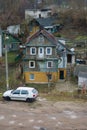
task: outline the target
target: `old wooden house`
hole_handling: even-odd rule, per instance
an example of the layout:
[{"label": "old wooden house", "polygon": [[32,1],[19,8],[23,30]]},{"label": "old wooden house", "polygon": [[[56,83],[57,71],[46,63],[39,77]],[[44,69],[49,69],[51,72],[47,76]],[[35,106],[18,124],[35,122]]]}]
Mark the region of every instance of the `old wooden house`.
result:
[{"label": "old wooden house", "polygon": [[23,67],[23,71],[25,82],[26,83],[47,83],[48,81],[52,82],[56,82],[60,79],[62,80],[66,79],[67,63],[67,56],[68,54],[72,56],[74,55],[63,45],[59,43],[58,42],[53,35],[47,32],[46,30],[42,29],[41,29],[31,36],[27,38],[27,41],[25,45],[26,47],[24,52]]},{"label": "old wooden house", "polygon": [[63,25],[62,24],[58,24],[56,23],[57,19],[56,17],[50,16],[52,17],[42,18],[42,17],[34,19],[31,20],[28,25],[29,27],[29,34],[32,35],[33,34],[41,28],[43,28],[49,32],[49,33],[56,34],[58,31],[59,33],[59,29],[60,31],[63,27]]}]

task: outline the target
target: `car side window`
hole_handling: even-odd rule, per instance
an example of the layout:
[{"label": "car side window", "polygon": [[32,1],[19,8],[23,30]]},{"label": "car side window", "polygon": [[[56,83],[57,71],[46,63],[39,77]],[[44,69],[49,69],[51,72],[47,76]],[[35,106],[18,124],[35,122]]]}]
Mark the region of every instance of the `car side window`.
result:
[{"label": "car side window", "polygon": [[15,90],[14,89],[13,94],[20,94],[20,90]]},{"label": "car side window", "polygon": [[23,90],[22,89],[21,94],[28,94],[28,91],[27,90]]}]

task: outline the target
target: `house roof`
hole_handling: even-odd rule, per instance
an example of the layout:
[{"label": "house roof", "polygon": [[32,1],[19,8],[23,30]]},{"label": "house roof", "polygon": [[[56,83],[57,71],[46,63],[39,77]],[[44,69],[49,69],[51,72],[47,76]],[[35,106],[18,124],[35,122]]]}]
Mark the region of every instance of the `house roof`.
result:
[{"label": "house roof", "polygon": [[20,25],[12,25],[7,27],[7,31],[12,34],[18,34],[20,30]]},{"label": "house roof", "polygon": [[26,43],[27,44],[32,40],[41,34],[47,38],[55,45],[57,44],[57,42],[54,36],[50,33],[49,33],[44,29],[40,29],[40,30],[36,32],[36,33],[31,36],[28,37]]},{"label": "house roof", "polygon": [[[8,39],[8,43],[21,43],[21,40],[17,37],[15,35],[8,33],[10,32],[4,31],[2,32],[4,44],[5,42],[5,36],[10,37]],[[6,41],[6,43],[7,43],[7,42]]]},{"label": "house roof", "polygon": [[77,76],[78,76],[80,72],[84,72],[87,73],[87,65],[77,65],[74,70],[74,75]]},{"label": "house roof", "polygon": [[40,25],[40,26],[44,27],[47,26],[51,26],[55,24],[55,18],[53,17],[49,17],[47,18],[37,18],[36,20]]},{"label": "house roof", "polygon": [[74,55],[75,53],[66,47],[62,42],[58,40],[58,43],[57,44],[62,46],[66,49],[66,53],[69,54],[70,54]]},{"label": "house roof", "polygon": [[78,75],[80,77],[87,78],[87,72],[82,72],[80,71]]},{"label": "house roof", "polygon": [[[35,38],[36,37],[40,35],[41,34],[47,38],[52,42],[53,46],[61,45],[64,49],[65,51],[66,49],[66,53],[69,54],[74,55],[75,53],[69,49],[61,42],[56,39],[53,35],[54,34],[49,33],[49,32],[42,28],[43,29],[41,29],[34,34],[28,37],[26,43],[28,47],[29,42]],[[58,49],[59,54],[60,52],[62,51]]]}]

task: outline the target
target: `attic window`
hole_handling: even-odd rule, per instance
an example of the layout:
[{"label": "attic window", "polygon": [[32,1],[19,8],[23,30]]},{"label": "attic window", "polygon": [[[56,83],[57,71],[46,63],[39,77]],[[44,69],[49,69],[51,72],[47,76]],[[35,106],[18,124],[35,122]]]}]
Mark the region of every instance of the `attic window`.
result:
[{"label": "attic window", "polygon": [[39,37],[39,42],[44,42],[44,38],[41,34]]}]

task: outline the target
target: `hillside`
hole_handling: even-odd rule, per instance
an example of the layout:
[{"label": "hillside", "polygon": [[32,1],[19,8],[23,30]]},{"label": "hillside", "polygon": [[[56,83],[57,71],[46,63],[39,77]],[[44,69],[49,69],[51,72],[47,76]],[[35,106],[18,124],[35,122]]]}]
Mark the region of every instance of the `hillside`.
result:
[{"label": "hillside", "polygon": [[[66,26],[67,23],[68,25],[70,24],[68,23],[67,22],[73,23],[72,22],[72,20],[73,20],[75,27],[75,28],[80,26],[80,27],[84,25],[84,26],[87,25],[87,21],[86,16],[87,12],[86,7],[87,9],[87,0],[83,1],[84,0],[74,0],[76,1],[70,0],[57,0],[59,1],[55,0],[35,0],[37,1],[33,0],[8,0],[6,1],[0,0],[0,24],[2,28],[5,28],[9,25],[14,24],[18,24],[22,22],[23,22],[24,19],[25,9],[35,9],[42,8],[40,9],[44,8],[49,7],[47,8],[53,7],[53,11],[56,11],[59,16],[61,12],[62,13],[62,17],[60,18],[63,18],[59,21],[63,20],[62,21],[65,25]],[[66,20],[71,20],[69,21]],[[64,23],[66,22],[66,23],[66,24]],[[82,30],[84,30],[83,28]],[[70,31],[72,31],[71,29]]]},{"label": "hillside", "polygon": [[67,23],[69,24],[65,24],[61,31],[59,32],[61,35],[62,36],[69,39],[74,40],[78,38],[80,36],[86,36],[87,31],[86,27],[79,26],[75,25],[72,24],[74,23]]}]

